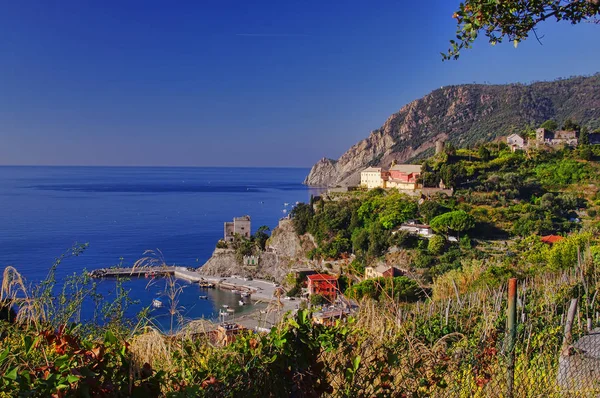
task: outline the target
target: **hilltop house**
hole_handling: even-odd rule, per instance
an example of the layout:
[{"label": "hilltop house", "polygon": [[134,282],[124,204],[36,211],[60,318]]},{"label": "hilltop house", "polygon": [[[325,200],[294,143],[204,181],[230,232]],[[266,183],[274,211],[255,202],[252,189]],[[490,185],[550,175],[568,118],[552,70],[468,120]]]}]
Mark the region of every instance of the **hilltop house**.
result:
[{"label": "hilltop house", "polygon": [[338,290],[338,281],[336,276],[321,274],[307,275],[307,287],[309,295],[318,294],[327,298],[330,302],[334,302],[337,296]]},{"label": "hilltop house", "polygon": [[397,268],[392,266],[388,266],[384,264],[381,264],[376,267],[372,267],[370,266],[365,268],[365,279],[369,279],[381,277],[391,277],[402,276],[402,272]]},{"label": "hilltop house", "polygon": [[522,137],[517,134],[512,134],[507,137],[507,144],[511,149],[513,152],[517,150],[520,150],[525,148],[525,141]]},{"label": "hilltop house", "polygon": [[372,189],[380,187],[383,188],[385,187],[385,183],[382,172],[382,168],[373,167],[369,167],[361,172],[361,186],[365,187],[368,189]]},{"label": "hilltop house", "polygon": [[224,222],[224,240],[227,242],[233,242],[234,238],[236,234],[242,237],[246,238],[250,238],[251,230],[251,220],[250,216],[246,215],[241,217],[235,217],[232,222]]},{"label": "hilltop house", "polygon": [[536,130],[536,140],[538,144],[552,145],[556,145],[565,144],[571,146],[576,146],[578,142],[577,132],[573,130],[571,131],[561,130],[554,132],[544,128],[540,128]]}]

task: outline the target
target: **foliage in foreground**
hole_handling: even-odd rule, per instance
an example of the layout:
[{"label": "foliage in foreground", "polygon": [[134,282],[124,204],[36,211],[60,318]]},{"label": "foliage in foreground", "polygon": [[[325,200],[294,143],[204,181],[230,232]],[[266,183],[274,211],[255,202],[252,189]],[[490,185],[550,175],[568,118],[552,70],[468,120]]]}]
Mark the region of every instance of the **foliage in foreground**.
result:
[{"label": "foliage in foreground", "polygon": [[[414,397],[437,396],[498,396],[506,393],[507,356],[504,343],[506,335],[506,292],[503,285],[496,288],[483,285],[469,293],[406,305],[385,296],[378,301],[363,298],[360,311],[355,317],[329,326],[313,324],[310,312],[303,310],[289,317],[268,334],[243,333],[229,346],[221,347],[211,344],[202,330],[187,329],[177,335],[164,335],[151,328],[137,328],[126,333],[112,332],[113,325],[99,326],[92,332],[76,324],[56,325],[47,321],[0,323],[0,390],[4,396],[145,396],[191,397],[284,396],[310,397],[325,396],[348,397],[370,396],[381,397],[401,396]],[[515,396],[565,396],[557,382],[558,357],[561,346],[563,321],[570,299],[579,298],[579,310],[573,331],[575,336],[582,335],[588,321],[600,308],[595,300],[598,278],[598,265],[588,252],[579,268],[529,279],[520,283],[518,315],[519,321],[516,351]]]}]

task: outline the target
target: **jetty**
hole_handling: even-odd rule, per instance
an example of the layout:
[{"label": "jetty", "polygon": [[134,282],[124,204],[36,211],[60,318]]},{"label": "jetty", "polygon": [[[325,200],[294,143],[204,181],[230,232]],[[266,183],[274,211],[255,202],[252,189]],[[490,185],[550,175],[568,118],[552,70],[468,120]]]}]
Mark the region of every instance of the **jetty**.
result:
[{"label": "jetty", "polygon": [[214,283],[208,281],[204,278],[196,271],[185,267],[172,266],[170,267],[141,267],[119,268],[104,268],[95,270],[90,273],[91,278],[108,278],[131,277],[157,277],[172,276],[195,283],[199,283],[203,287],[214,287]]}]

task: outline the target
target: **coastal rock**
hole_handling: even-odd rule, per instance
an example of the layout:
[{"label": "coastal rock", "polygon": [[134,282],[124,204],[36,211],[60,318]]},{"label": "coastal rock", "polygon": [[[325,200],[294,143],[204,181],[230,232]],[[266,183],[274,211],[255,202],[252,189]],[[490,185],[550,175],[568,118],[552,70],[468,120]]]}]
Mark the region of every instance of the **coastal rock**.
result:
[{"label": "coastal rock", "polygon": [[293,228],[291,220],[287,219],[282,219],[272,233],[271,237],[268,241],[266,251],[259,254],[259,264],[255,267],[245,266],[238,263],[235,257],[235,249],[215,249],[210,259],[199,269],[199,273],[208,276],[227,276],[236,275],[270,280],[278,282],[282,282],[286,275],[295,268],[312,268],[312,262],[306,259],[307,252],[315,247],[313,240],[308,236],[298,237]]},{"label": "coastal rock", "polygon": [[366,138],[353,146],[337,160],[323,158],[313,166],[304,183],[308,185],[333,187],[358,185],[360,178],[360,171],[369,166],[389,167],[393,159],[399,163],[414,161],[433,152],[436,140],[444,140],[463,147],[481,141],[490,141],[498,137],[519,131],[526,125],[538,125],[549,119],[555,119],[559,124],[570,118],[593,129],[600,127],[600,73],[590,77],[578,77],[550,82],[540,82],[532,84],[486,85],[473,84],[442,87],[421,98],[406,105],[388,119],[379,129],[375,130]]}]

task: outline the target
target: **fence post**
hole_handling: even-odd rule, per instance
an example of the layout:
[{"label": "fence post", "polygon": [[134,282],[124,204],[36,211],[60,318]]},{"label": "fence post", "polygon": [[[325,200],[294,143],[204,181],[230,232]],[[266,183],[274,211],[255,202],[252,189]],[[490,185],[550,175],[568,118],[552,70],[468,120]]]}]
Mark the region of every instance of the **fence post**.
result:
[{"label": "fence post", "polygon": [[514,353],[514,349],[516,337],[516,322],[517,286],[517,278],[510,278],[508,282],[508,311],[507,315],[508,321],[508,336],[507,347],[508,361],[507,384],[507,398],[513,398],[514,378],[514,367],[515,360]]}]

